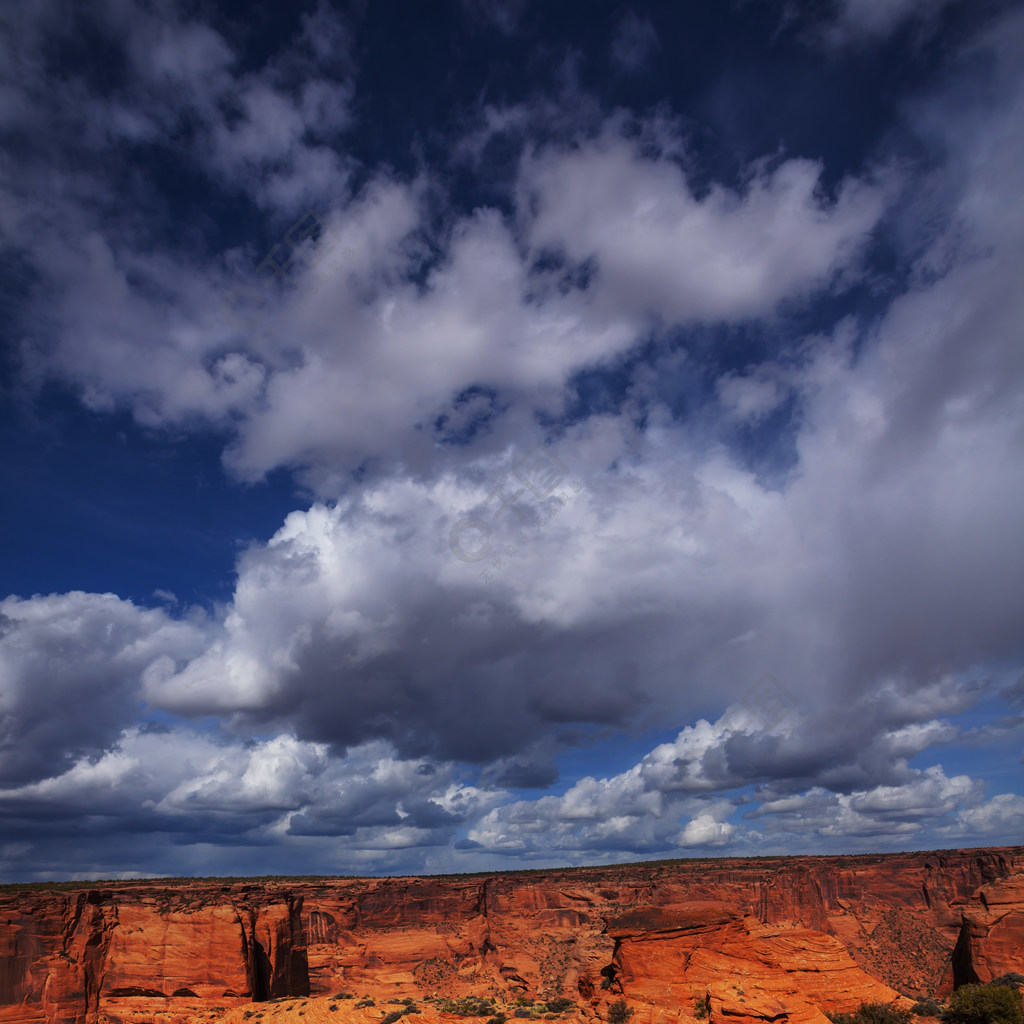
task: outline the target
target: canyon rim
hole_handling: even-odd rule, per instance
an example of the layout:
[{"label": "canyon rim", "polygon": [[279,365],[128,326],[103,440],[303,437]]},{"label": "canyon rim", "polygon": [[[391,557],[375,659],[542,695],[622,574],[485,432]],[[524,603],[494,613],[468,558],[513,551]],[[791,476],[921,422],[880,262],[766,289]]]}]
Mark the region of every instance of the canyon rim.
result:
[{"label": "canyon rim", "polygon": [[451,876],[387,878],[197,879],[9,885],[0,890],[0,1021],[93,1024],[235,1020],[376,1021],[405,1007],[423,1015],[421,1024],[450,1019],[457,1000],[491,998],[479,1012],[533,1008],[561,999],[559,1016],[606,1019],[612,1002],[622,999],[633,1009],[636,1024],[661,1024],[700,1018],[744,1024],[826,1021],[825,1012],[852,1012],[863,1002],[910,1004],[914,997],[945,995],[964,983],[986,982],[1021,968],[1024,955],[1024,846],[894,854],[713,859]]}]

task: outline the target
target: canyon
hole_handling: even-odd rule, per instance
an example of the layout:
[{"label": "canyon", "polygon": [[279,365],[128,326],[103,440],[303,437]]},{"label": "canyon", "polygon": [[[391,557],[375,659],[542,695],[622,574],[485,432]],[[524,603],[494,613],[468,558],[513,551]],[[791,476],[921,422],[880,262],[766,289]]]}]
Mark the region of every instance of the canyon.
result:
[{"label": "canyon", "polygon": [[[286,1021],[282,1000],[302,998],[304,1024],[319,1020],[371,1022],[385,1015],[378,1001],[490,995],[501,1002],[567,997],[579,1019],[605,1018],[610,1001],[624,998],[635,1011],[632,1024],[666,1024],[694,1020],[828,1024],[824,1012],[850,1012],[863,1001],[910,1003],[908,997],[950,993],[955,986],[1024,971],[1024,846],[891,854],[708,859],[456,876],[390,878],[186,879],[0,887],[0,1021],[9,1024],[127,1024],[248,1019],[260,1005]],[[460,1019],[438,1011],[436,1003],[423,1006],[419,1024]],[[324,998],[343,993],[361,998],[330,1004]]]}]

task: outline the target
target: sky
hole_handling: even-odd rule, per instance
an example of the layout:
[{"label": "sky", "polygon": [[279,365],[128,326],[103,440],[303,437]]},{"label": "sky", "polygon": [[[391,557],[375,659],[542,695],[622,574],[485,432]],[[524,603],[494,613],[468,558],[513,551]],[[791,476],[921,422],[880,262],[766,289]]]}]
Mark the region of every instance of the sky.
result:
[{"label": "sky", "polygon": [[238,3],[207,0],[25,0],[5,4],[0,26],[0,881],[198,875],[447,873],[671,858],[913,850],[1016,843],[1024,837],[1024,304],[1024,5],[990,0],[700,0],[642,4],[477,0]]}]

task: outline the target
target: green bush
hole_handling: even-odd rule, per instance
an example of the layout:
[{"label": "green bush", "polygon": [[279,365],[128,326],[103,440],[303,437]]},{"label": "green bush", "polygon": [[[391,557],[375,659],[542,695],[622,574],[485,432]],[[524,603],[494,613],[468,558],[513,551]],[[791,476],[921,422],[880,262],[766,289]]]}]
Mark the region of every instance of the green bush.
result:
[{"label": "green bush", "polygon": [[626,1024],[634,1013],[633,1008],[628,1007],[624,999],[621,999],[609,1004],[607,1019],[610,1024]]},{"label": "green bush", "polygon": [[395,1024],[403,1015],[403,1011],[393,1011],[381,1019],[381,1024]]},{"label": "green bush", "polygon": [[530,1017],[530,1009],[524,1006],[518,1006],[514,1012],[514,1018],[527,1019]]},{"label": "green bush", "polygon": [[944,1012],[943,1005],[933,998],[930,997],[926,998],[919,998],[911,1009],[911,1013],[918,1016],[922,1016],[941,1017]]},{"label": "green bush", "polygon": [[[490,1017],[494,1011],[494,1000],[490,997],[486,998],[475,996],[468,996],[457,1000],[449,999],[439,999],[435,1005],[438,1010],[460,1016],[467,1017]],[[410,1012],[420,1012],[414,1010]]]},{"label": "green bush", "polygon": [[496,1014],[488,1019],[487,1024],[506,1024],[507,1017],[503,1014]]},{"label": "green bush", "polygon": [[1022,1024],[1024,1020],[1020,996],[1016,990],[1008,986],[986,985],[964,985],[955,991],[949,1001],[949,1007],[944,1016],[946,1024]]},{"label": "green bush", "polygon": [[571,999],[564,997],[559,997],[554,999],[547,1001],[546,1006],[548,1011],[554,1013],[561,1013],[575,1005]]},{"label": "green bush", "polygon": [[1024,987],[1024,975],[1016,972],[1011,972],[994,979],[987,986],[1002,987],[1008,987],[1018,989]]},{"label": "green bush", "polygon": [[710,1001],[709,997],[706,993],[705,996],[694,1000],[693,1016],[699,1019],[704,1019],[709,1015],[710,1009],[709,1005]]}]

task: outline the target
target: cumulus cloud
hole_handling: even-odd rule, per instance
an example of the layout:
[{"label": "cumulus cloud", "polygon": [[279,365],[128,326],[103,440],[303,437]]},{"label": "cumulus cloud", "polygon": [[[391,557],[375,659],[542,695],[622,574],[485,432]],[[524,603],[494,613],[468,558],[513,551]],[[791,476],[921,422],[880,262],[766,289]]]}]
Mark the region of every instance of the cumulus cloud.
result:
[{"label": "cumulus cloud", "polygon": [[482,814],[507,796],[501,789],[485,790],[463,783],[453,765],[397,759],[389,746],[378,741],[357,746],[345,758],[332,758],[323,745],[302,742],[285,733],[254,743],[185,729],[128,727],[101,757],[79,759],[65,771],[46,779],[0,789],[0,802],[11,838],[37,834],[39,816],[59,826],[78,817],[85,806],[91,821],[87,838],[136,832],[141,827],[166,842],[196,844],[224,841],[253,847],[279,842],[300,848],[317,837],[349,837],[357,850],[390,850],[447,845],[458,825]]},{"label": "cumulus cloud", "polygon": [[995,796],[991,799],[975,807],[968,808],[960,812],[957,822],[951,827],[946,829],[947,834],[971,837],[984,837],[990,840],[995,836],[997,841],[1005,841],[1005,837],[1019,836],[1024,825],[1024,797],[1015,794],[1006,793]]},{"label": "cumulus cloud", "polygon": [[[664,855],[725,846],[748,851],[784,836],[791,849],[802,846],[802,838],[812,833],[819,842],[840,838],[899,840],[941,825],[948,830],[969,821],[994,819],[986,834],[1010,835],[1007,825],[1019,810],[1013,797],[1000,798],[980,810],[982,786],[968,776],[947,777],[940,765],[923,770],[909,768],[905,759],[954,734],[948,724],[934,722],[923,728],[891,729],[874,742],[887,749],[866,754],[864,761],[875,762],[876,773],[863,772],[859,777],[879,779],[887,769],[894,783],[847,790],[842,784],[806,786],[807,779],[828,778],[830,766],[861,756],[855,749],[831,756],[807,743],[818,722],[790,722],[786,728],[766,728],[751,720],[750,709],[737,704],[714,724],[703,720],[681,731],[673,742],[661,744],[630,769],[611,778],[583,778],[561,795],[504,803],[487,813],[468,833],[478,848],[507,855],[533,855],[556,848],[574,859],[609,849]],[[770,756],[757,759],[755,773],[743,759],[744,747],[758,746]],[[759,783],[752,801],[757,805],[736,818],[751,798],[736,795],[749,783]],[[798,750],[771,760],[771,741]]]},{"label": "cumulus cloud", "polygon": [[[641,123],[641,138],[657,138],[658,156],[643,151],[620,116],[607,118],[594,139],[585,128],[527,155],[514,186],[514,210],[435,211],[440,184],[427,173],[406,180],[380,168],[365,175],[357,192],[349,189],[349,167],[332,142],[349,127],[353,76],[345,27],[320,8],[281,54],[259,69],[243,71],[229,41],[202,23],[153,16],[128,4],[101,8],[101,26],[124,51],[134,78],[121,93],[69,88],[60,108],[89,126],[75,137],[76,158],[53,164],[28,127],[47,121],[50,93],[28,89],[34,109],[20,126],[28,152],[19,177],[7,184],[10,236],[40,281],[25,318],[21,356],[31,379],[65,381],[97,412],[128,408],[144,427],[220,429],[230,436],[224,462],[239,478],[256,479],[278,467],[298,468],[324,497],[335,497],[349,472],[369,458],[388,456],[468,388],[495,388],[511,401],[557,414],[572,374],[629,353],[657,320],[665,326],[768,315],[787,299],[810,294],[853,267],[885,204],[885,189],[868,180],[846,180],[831,201],[820,192],[820,165],[797,159],[751,166],[742,191],[716,188],[698,199],[674,155],[685,143],[659,116]],[[125,190],[112,187],[104,154],[120,141],[150,141],[155,147],[186,122],[191,143],[173,153],[181,168],[243,191],[268,214],[272,234],[203,257],[124,223]],[[40,25],[63,32],[39,14],[16,21],[23,62],[43,61]],[[161,221],[171,215],[131,176],[127,197]],[[44,162],[53,193],[73,196],[72,201],[41,201],[33,183]],[[433,456],[429,444],[415,452],[419,461]]]},{"label": "cumulus cloud", "polygon": [[[747,166],[741,186],[692,184],[685,137],[664,121],[602,114],[598,127],[527,144],[505,205],[457,210],[439,174],[368,168],[350,192],[347,161],[329,142],[352,124],[354,76],[346,27],[319,7],[282,60],[243,72],[231,43],[210,27],[176,18],[161,25],[130,5],[109,6],[146,102],[81,89],[68,94],[90,117],[82,152],[108,141],[157,139],[173,125],[196,124],[195,167],[266,211],[277,242],[188,257],[108,217],[116,190],[89,163],[52,172],[69,197],[56,206],[28,196],[31,174],[4,178],[0,209],[5,235],[46,283],[24,324],[24,374],[71,383],[92,411],[128,409],[145,428],[222,432],[228,471],[250,481],[282,466],[299,470],[318,498],[240,556],[231,600],[209,615],[83,593],[6,599],[2,604],[2,808],[17,825],[0,858],[28,860],[42,820],[90,812],[188,844],[283,845],[322,865],[328,837],[346,837],[345,863],[453,864],[461,857],[631,857],[655,853],[1015,835],[1021,797],[986,793],[980,780],[931,761],[965,735],[955,717],[977,708],[1020,658],[1024,565],[1017,511],[1024,500],[1020,267],[1024,233],[1014,184],[1024,151],[1019,123],[1021,19],[973,43],[987,61],[971,97],[923,96],[912,110],[914,142],[929,151],[930,167],[831,180],[818,161],[784,154]],[[867,251],[882,226],[905,273],[875,319],[834,316],[812,334],[785,311],[825,294],[832,312],[852,287],[871,288]],[[539,797],[508,792],[557,785],[560,756],[599,732],[657,729],[670,736],[619,773],[586,773]],[[38,91],[41,27],[55,13],[43,4],[16,23],[26,89],[0,93],[0,115],[23,130],[50,102]],[[707,350],[765,322],[785,338],[769,353],[726,362]],[[891,28],[915,6],[897,4],[885,18],[849,2],[842,17]],[[617,397],[587,406],[588,378],[615,370]],[[784,470],[757,464],[756,448],[774,443],[792,448]],[[260,288],[244,268],[266,256]],[[706,349],[687,342],[713,327]]]},{"label": "cumulus cloud", "polygon": [[567,152],[548,150],[529,156],[520,182],[521,204],[538,210],[527,229],[534,247],[564,252],[572,265],[595,261],[597,298],[610,309],[632,311],[638,316],[654,316],[670,324],[710,320],[726,322],[770,314],[782,300],[824,286],[853,261],[883,211],[886,192],[881,186],[854,180],[843,182],[833,203],[820,194],[820,165],[797,158],[754,168],[742,193],[716,186],[704,197],[696,198],[681,167],[674,160],[641,158],[628,140],[607,130],[601,138]]},{"label": "cumulus cloud", "polygon": [[771,816],[769,832],[778,829],[788,833],[814,831],[825,837],[907,837],[922,833],[924,823],[934,828],[964,805],[968,807],[981,799],[981,785],[967,776],[947,777],[941,766],[933,766],[923,771],[912,770],[900,786],[877,786],[848,793],[830,793],[817,786],[802,794],[766,800],[755,810],[747,813],[748,818]]},{"label": "cumulus cloud", "polygon": [[0,710],[3,716],[0,749],[0,780],[7,783],[38,781],[83,757],[99,756],[140,712],[138,697],[144,675],[163,659],[170,664],[183,664],[203,650],[208,642],[204,617],[176,619],[159,610],[141,608],[114,595],[76,592],[24,599],[9,596],[0,602]]}]

